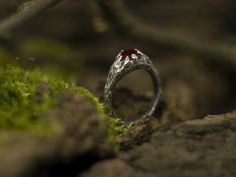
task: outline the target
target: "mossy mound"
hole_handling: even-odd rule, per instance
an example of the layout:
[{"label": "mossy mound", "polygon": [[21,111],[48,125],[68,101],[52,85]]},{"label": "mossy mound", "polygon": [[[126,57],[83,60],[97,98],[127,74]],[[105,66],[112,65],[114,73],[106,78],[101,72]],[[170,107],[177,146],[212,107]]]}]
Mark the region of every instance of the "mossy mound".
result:
[{"label": "mossy mound", "polygon": [[57,79],[42,73],[38,70],[34,70],[28,71],[16,66],[8,66],[5,68],[0,70],[0,78],[1,76],[0,85],[0,129],[4,131],[27,131],[34,134],[39,135],[48,135],[52,133],[60,130],[60,124],[54,120],[43,119],[44,115],[51,109],[53,108],[57,100],[56,97],[65,90],[77,95],[85,97],[90,103],[96,107],[96,109],[100,114],[101,119],[108,122],[109,126],[108,140],[110,141],[115,136],[126,132],[128,127],[121,125],[121,120],[117,118],[113,118],[109,116],[105,113],[105,105],[99,102],[99,100],[94,95],[84,88],[75,86],[75,84],[71,83],[67,83],[62,80],[57,78]]}]

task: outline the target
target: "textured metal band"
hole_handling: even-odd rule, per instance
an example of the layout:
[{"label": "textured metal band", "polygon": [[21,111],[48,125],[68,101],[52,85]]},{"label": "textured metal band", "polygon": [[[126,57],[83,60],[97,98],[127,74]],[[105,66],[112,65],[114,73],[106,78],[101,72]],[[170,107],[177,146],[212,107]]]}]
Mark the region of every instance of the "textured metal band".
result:
[{"label": "textured metal band", "polygon": [[154,93],[151,104],[149,108],[145,114],[142,116],[144,117],[152,115],[155,110],[159,100],[161,90],[160,87],[160,83],[158,71],[155,68],[149,57],[137,49],[132,49],[132,51],[125,55],[121,53],[126,51],[121,51],[116,58],[115,62],[111,65],[110,70],[108,74],[107,81],[105,87],[104,93],[105,103],[109,106],[111,113],[113,116],[117,116],[113,108],[112,103],[112,91],[116,84],[126,75],[137,69],[144,69],[151,77],[153,83]]}]

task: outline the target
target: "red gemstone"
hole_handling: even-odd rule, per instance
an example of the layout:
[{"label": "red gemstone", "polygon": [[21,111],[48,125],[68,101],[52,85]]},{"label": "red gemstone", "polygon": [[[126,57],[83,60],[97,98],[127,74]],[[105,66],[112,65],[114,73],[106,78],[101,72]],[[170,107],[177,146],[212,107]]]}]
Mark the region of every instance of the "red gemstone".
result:
[{"label": "red gemstone", "polygon": [[128,49],[126,50],[121,51],[121,52],[120,54],[122,58],[120,59],[122,60],[126,59],[127,55],[131,60],[132,58],[132,56],[131,58],[132,54],[138,55],[138,53],[136,49]]}]

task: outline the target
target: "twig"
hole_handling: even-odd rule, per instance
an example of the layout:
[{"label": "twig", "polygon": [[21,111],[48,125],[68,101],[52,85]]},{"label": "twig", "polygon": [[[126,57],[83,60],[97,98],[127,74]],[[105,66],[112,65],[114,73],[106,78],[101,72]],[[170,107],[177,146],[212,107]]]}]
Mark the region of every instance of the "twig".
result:
[{"label": "twig", "polygon": [[20,26],[36,17],[40,15],[48,9],[54,6],[63,0],[33,0],[28,2],[27,2],[20,6],[18,11],[13,15],[1,23],[0,24],[0,34],[7,33],[19,26]]},{"label": "twig", "polygon": [[125,7],[120,0],[99,0],[99,4],[104,14],[107,19],[114,27],[117,30],[121,33],[136,41],[140,41],[144,44],[148,44],[154,46],[163,47],[169,49],[173,51],[182,52],[186,53],[186,52],[206,58],[211,59],[215,59],[213,60],[220,59],[222,63],[222,59],[226,59],[226,61],[231,61],[236,67],[236,51],[229,46],[225,45],[208,42],[201,41],[185,35],[176,34],[172,32],[168,32],[165,30],[161,31],[146,25],[135,19],[129,14]]}]

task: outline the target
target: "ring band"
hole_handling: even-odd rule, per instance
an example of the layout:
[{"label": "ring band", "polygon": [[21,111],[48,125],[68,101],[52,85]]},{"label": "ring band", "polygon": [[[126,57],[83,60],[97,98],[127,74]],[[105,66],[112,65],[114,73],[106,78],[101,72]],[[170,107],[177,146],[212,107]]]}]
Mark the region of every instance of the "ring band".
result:
[{"label": "ring band", "polygon": [[153,85],[154,93],[150,107],[142,117],[144,117],[151,116],[155,110],[157,106],[161,92],[159,75],[153,64],[147,55],[143,54],[142,52],[137,49],[129,49],[127,50],[122,50],[117,56],[115,61],[111,66],[108,75],[105,87],[104,94],[105,102],[108,106],[109,109],[112,116],[117,116],[113,108],[112,103],[112,91],[113,89],[120,80],[126,75],[137,69],[144,69],[151,77]]}]

